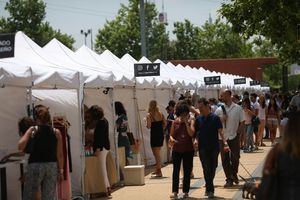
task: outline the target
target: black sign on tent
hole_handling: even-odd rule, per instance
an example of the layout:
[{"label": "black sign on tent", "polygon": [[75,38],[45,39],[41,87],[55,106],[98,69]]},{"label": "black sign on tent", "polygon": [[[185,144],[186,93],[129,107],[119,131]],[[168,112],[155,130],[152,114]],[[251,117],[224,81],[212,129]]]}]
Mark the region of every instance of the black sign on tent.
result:
[{"label": "black sign on tent", "polygon": [[240,84],[246,84],[246,78],[237,78],[239,79],[234,79],[234,83],[235,85]]},{"label": "black sign on tent", "polygon": [[0,34],[0,58],[3,58],[14,57],[15,40],[15,34]]},{"label": "black sign on tent", "polygon": [[134,73],[135,77],[152,76],[160,76],[160,63],[136,63],[138,64],[134,64]]},{"label": "black sign on tent", "polygon": [[262,87],[269,87],[269,84],[266,82],[261,82],[260,85]]},{"label": "black sign on tent", "polygon": [[210,85],[221,84],[221,77],[219,76],[212,76],[208,77],[204,77],[205,86],[206,85]]},{"label": "black sign on tent", "polygon": [[260,81],[254,80],[252,81],[250,81],[250,86],[253,86],[260,85]]}]

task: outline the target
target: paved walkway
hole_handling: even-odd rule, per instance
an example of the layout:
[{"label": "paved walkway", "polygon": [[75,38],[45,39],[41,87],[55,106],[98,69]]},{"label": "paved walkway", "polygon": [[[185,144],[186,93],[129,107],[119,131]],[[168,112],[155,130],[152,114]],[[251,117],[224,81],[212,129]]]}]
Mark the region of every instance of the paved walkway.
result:
[{"label": "paved walkway", "polygon": [[[163,178],[151,178],[150,174],[145,177],[145,185],[141,186],[130,186],[122,187],[113,191],[112,195],[112,199],[117,200],[168,200],[171,193],[172,177],[172,164],[168,164],[162,168]],[[257,151],[253,153],[241,153],[240,165],[239,170],[239,175],[247,179],[249,175],[246,170],[254,177],[261,177],[261,173],[264,161],[265,158],[270,149],[270,142],[265,142],[267,145],[267,147],[262,147]],[[220,155],[219,157],[219,165],[217,169],[216,176],[214,180],[215,187],[215,193],[216,199],[242,199],[242,194],[241,189],[244,182],[241,179],[239,185],[236,185],[232,188],[228,189],[222,188],[225,183],[225,177],[220,161]],[[205,183],[203,177],[202,169],[201,164],[198,157],[194,157],[194,170],[195,178],[191,180],[191,189],[189,195],[190,197],[186,200],[193,200],[208,199],[204,197],[205,187],[204,188]],[[99,200],[105,199],[107,198],[99,198]]]}]

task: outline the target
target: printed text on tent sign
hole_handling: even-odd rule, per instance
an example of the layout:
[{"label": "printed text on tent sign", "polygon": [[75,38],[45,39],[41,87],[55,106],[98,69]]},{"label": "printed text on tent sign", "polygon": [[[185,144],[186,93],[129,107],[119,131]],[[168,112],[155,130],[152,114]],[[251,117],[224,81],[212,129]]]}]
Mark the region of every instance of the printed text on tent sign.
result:
[{"label": "printed text on tent sign", "polygon": [[160,63],[136,63],[138,64],[134,64],[134,73],[135,77],[152,76],[160,76]]}]

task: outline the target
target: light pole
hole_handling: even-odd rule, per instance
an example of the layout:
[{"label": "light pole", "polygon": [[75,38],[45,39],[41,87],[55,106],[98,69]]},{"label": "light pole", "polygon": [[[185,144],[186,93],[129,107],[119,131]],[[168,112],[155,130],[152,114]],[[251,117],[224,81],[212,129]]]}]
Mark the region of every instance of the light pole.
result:
[{"label": "light pole", "polygon": [[91,29],[86,30],[88,31],[81,30],[80,33],[84,35],[84,36],[85,46],[86,44],[86,39],[89,33],[90,35],[92,31]]},{"label": "light pole", "polygon": [[141,39],[141,56],[143,56],[147,57],[146,46],[146,41],[145,24],[145,13],[144,0],[140,0],[140,27],[141,31],[140,29]]}]

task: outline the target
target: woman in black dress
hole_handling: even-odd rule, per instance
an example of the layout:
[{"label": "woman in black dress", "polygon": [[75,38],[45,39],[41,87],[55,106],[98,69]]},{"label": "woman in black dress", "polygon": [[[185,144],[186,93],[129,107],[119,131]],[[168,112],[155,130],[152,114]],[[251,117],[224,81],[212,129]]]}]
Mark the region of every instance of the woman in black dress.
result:
[{"label": "woman in black dress", "polygon": [[156,170],[152,173],[157,177],[162,177],[161,167],[161,163],[160,150],[163,145],[164,137],[164,130],[166,126],[166,122],[164,117],[162,113],[160,112],[156,101],[152,100],[149,104],[148,112],[147,117],[147,128],[150,129],[150,142],[152,150],[153,153],[155,158],[156,164]]}]

